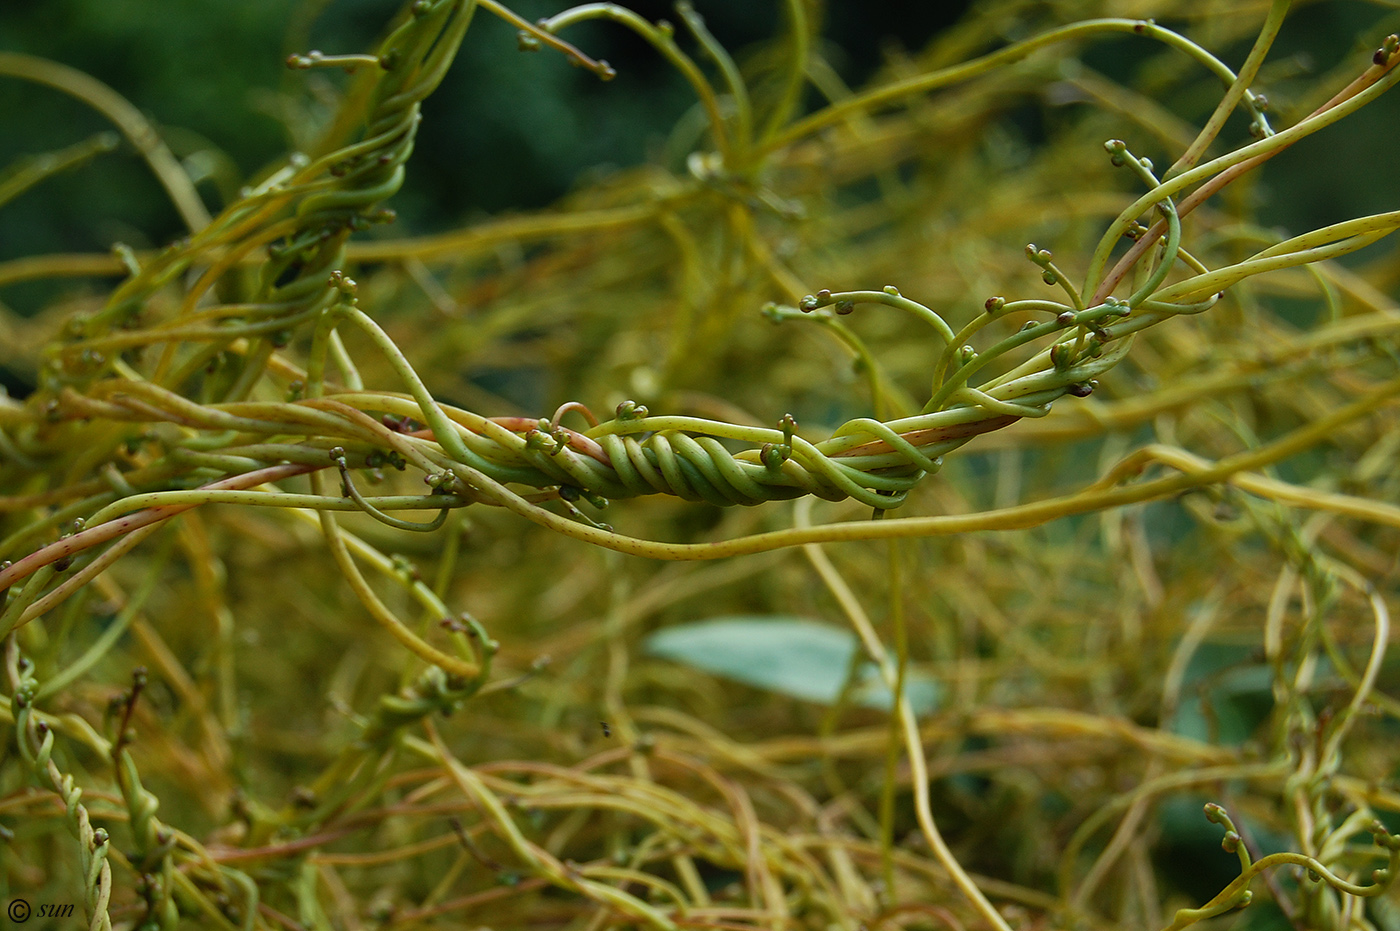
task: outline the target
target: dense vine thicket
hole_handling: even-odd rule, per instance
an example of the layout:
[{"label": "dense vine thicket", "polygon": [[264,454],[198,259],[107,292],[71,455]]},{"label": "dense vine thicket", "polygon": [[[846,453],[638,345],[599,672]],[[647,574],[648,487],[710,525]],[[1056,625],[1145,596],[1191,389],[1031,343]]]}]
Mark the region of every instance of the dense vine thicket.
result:
[{"label": "dense vine thicket", "polygon": [[[1377,117],[1370,107],[1400,79],[1400,42],[1379,22],[1364,47],[1312,72],[1269,57],[1290,26],[1290,3],[1149,4],[1126,19],[1091,4],[983,3],[917,57],[893,60],[868,89],[845,88],[816,37],[820,10],[786,0],[781,37],[735,59],[684,1],[671,24],[595,2],[531,23],[492,0],[414,0],[369,54],[297,53],[286,65],[323,74],[324,133],[211,212],[181,161],[132,102],[63,63],[0,51],[0,76],[52,87],[97,109],[120,131],[14,165],[0,180],[0,205],[124,145],[146,159],[190,230],[163,250],[33,256],[0,263],[0,283],[72,277],[120,283],[70,292],[31,320],[4,310],[4,365],[33,392],[0,399],[0,570],[7,748],[0,762],[1,881],[11,903],[80,906],[92,928],[601,928],[1182,927],[1240,910],[1261,926],[1390,929],[1400,918],[1388,890],[1400,857],[1389,607],[1396,593],[1400,493],[1394,204],[1298,233],[1259,224],[1271,158]],[[462,51],[474,14],[506,19],[524,51],[558,54],[606,79],[616,70],[565,39],[586,20],[634,31],[685,78],[697,101],[652,165],[597,176],[556,207],[418,237],[391,226],[428,98]],[[1312,174],[1386,170],[1387,150],[1341,152]],[[1112,78],[1088,64],[1104,45],[1129,49]]]}]

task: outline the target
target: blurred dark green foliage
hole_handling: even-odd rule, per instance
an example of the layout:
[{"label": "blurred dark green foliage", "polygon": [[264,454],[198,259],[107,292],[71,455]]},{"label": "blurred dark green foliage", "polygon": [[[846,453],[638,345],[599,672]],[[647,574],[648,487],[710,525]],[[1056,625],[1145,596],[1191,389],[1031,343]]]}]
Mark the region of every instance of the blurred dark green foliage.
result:
[{"label": "blurred dark green foliage", "polygon": [[[380,0],[312,1],[291,5],[281,0],[242,0],[234,4],[171,4],[148,0],[17,0],[0,17],[0,48],[48,57],[83,70],[115,88],[155,120],[180,158],[199,153],[216,175],[200,187],[216,208],[228,202],[238,187],[306,138],[324,109],[306,101],[339,76],[288,72],[284,58],[298,50],[351,51],[372,45],[390,7]],[[442,88],[424,105],[425,121],[407,186],[394,202],[404,231],[445,230],[479,213],[540,207],[557,200],[587,174],[665,157],[665,134],[694,103],[682,79],[639,39],[624,30],[585,23],[572,37],[580,46],[618,66],[618,77],[607,85],[555,55],[521,55],[511,28],[490,15],[478,15],[460,57]],[[128,146],[6,206],[0,227],[0,259],[52,251],[106,251],[115,240],[135,246],[154,246],[182,232],[179,219],[137,155]],[[886,53],[914,51],[961,14],[968,3],[908,4],[887,2],[832,4],[825,14],[825,33],[834,48],[833,64],[850,85],[865,82]],[[25,155],[61,148],[108,127],[90,108],[54,90],[0,79],[0,169]],[[724,46],[740,51],[766,40],[778,29],[777,5],[743,0],[704,0],[696,5]],[[531,20],[567,7],[556,0],[524,0],[514,9]],[[669,2],[648,0],[626,4],[652,20],[675,16]]]}]

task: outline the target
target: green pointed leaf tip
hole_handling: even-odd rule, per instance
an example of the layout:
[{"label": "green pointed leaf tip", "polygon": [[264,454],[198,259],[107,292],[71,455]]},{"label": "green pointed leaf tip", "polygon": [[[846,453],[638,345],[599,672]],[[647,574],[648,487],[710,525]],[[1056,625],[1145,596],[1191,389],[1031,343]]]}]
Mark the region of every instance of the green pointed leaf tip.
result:
[{"label": "green pointed leaf tip", "polygon": [[[859,646],[852,632],[805,618],[771,615],[722,617],[680,625],[651,634],[644,643],[649,654],[738,682],[810,702],[833,705],[840,696]],[[885,710],[892,708],[892,693],[881,680],[873,662],[859,663],[849,698],[853,704]],[[941,689],[931,677],[911,671],[906,676],[905,690],[916,712],[929,712],[938,705]]]}]

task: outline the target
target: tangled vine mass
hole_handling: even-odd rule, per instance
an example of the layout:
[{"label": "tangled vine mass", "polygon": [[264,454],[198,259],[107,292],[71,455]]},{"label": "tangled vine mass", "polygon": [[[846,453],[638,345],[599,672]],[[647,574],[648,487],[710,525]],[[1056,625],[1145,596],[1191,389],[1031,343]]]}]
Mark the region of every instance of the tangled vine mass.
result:
[{"label": "tangled vine mass", "polygon": [[[843,928],[864,914],[894,922],[902,906],[859,874],[875,861],[887,884],[924,868],[898,859],[891,840],[830,842],[831,871],[757,818],[731,776],[674,745],[634,745],[582,770],[528,763],[469,768],[449,752],[430,720],[530,678],[492,679],[498,644],[474,616],[448,608],[445,591],[340,522],[353,514],[397,531],[436,533],[471,505],[497,505],[565,536],[640,556],[709,557],[832,540],[1022,527],[1229,481],[1274,501],[1399,527],[1395,505],[1336,490],[1304,490],[1256,473],[1385,407],[1400,391],[1393,373],[1285,435],[1206,462],[1161,445],[1125,457],[1079,495],[965,517],[891,518],[959,447],[1084,402],[1147,335],[1200,325],[1257,276],[1326,263],[1376,243],[1400,226],[1400,211],[1372,214],[1283,238],[1225,264],[1188,247],[1187,220],[1214,195],[1296,143],[1358,111],[1400,82],[1400,42],[1391,35],[1341,90],[1276,129],[1263,96],[1250,90],[1289,4],[1275,3],[1239,73],[1182,33],[1149,20],[1104,18],[1048,29],[955,66],[928,69],[858,94],[840,93],[816,59],[805,3],[788,2],[788,58],[755,99],[740,70],[687,3],[676,6],[684,39],[713,64],[719,83],[683,48],[676,29],[609,3],[587,4],[533,24],[489,0],[413,0],[372,55],[293,54],[289,68],[351,72],[317,149],[292,155],[212,217],[166,145],[133,107],[75,71],[19,53],[0,54],[0,72],[78,96],[111,118],[165,186],[191,231],[160,251],[115,250],[123,280],[96,309],[67,317],[39,356],[33,393],[0,404],[1,510],[13,518],[0,545],[10,724],[27,773],[60,798],[92,928],[113,928],[112,903],[163,929],[197,913],[216,927],[330,927],[316,886],[338,888],[305,859],[283,900],[260,900],[272,873],[240,864],[294,859],[357,829],[353,818],[392,819],[384,794],[392,782],[410,800],[455,788],[462,800],[445,840],[496,877],[501,897],[552,887],[598,907],[603,918],[569,927],[786,927],[797,898]],[[675,67],[695,92],[706,145],[637,203],[578,209],[580,226],[616,230],[653,222],[673,238],[683,267],[707,247],[680,217],[704,203],[737,244],[727,261],[763,269],[765,300],[743,308],[791,333],[815,323],[866,378],[875,414],[845,419],[822,440],[779,409],[767,421],[665,413],[629,399],[603,420],[580,398],[543,417],[482,414],[439,400],[374,295],[373,263],[421,260],[363,233],[391,222],[422,121],[421,103],[442,84],[475,14],[485,11],[517,27],[522,50],[553,50],[605,80],[617,72],[560,37],[576,23],[602,19],[634,31]],[[1049,50],[1116,36],[1157,43],[1215,82],[1220,104],[1164,171],[1115,137],[1092,151],[1141,193],[1117,200],[1079,275],[1048,249],[1026,245],[1028,268],[1058,299],[989,297],[979,306],[934,309],[895,288],[808,291],[763,233],[763,224],[798,222],[775,188],[824,145],[836,165],[893,105],[1032,67]],[[417,664],[381,695],[352,740],[280,810],[238,794],[240,831],[207,844],[157,817],[158,799],[142,782],[132,744],[147,672],[109,701],[105,736],[78,713],[39,710],[97,666],[138,617],[175,539],[131,591],[83,658],[60,664],[34,633],[104,584],[119,562],[178,518],[210,505],[279,509],[314,524],[356,602]],[[781,530],[716,544],[643,540],[602,521],[610,502],[651,494],[724,507],[806,498],[859,504],[883,520]],[[1203,907],[1176,911],[1172,929],[1249,904],[1250,880],[1283,863],[1309,870],[1308,896],[1377,897],[1394,876],[1400,844],[1359,802],[1337,837],[1371,827],[1378,845],[1359,857],[1386,859],[1370,882],[1344,877],[1338,847],[1253,858],[1223,807],[1206,809],[1240,859],[1239,878]],[[1061,900],[976,881],[956,861],[934,823],[922,740],[912,705],[897,697],[893,738],[910,754],[916,829],[940,876],[984,924],[1009,927],[995,894],[1026,907],[1083,915],[1106,865]],[[589,810],[609,797],[660,832],[630,857],[579,864],[557,853],[580,826],[558,827],[549,844],[526,838],[518,808]],[[1378,677],[1387,628],[1384,600],[1349,571],[1301,557],[1300,577],[1331,599],[1339,580],[1364,594],[1380,643],[1359,671],[1329,652],[1356,697],[1337,720],[1354,721]],[[1321,825],[1347,722],[1328,732],[1289,685],[1278,696],[1322,735],[1292,784]],[[816,548],[808,554],[894,695],[902,696],[907,648],[886,652],[839,574]],[[1279,371],[1308,368],[1312,353],[1389,337],[1393,307],[1273,350]],[[56,734],[111,766],[102,817],[125,822],[120,851],[55,747]],[[913,403],[857,332],[917,324],[905,370],[928,390]],[[732,319],[715,309],[677,325],[676,371],[690,346],[721,343]],[[1187,402],[1155,394],[1139,412],[1109,405],[1082,408],[1090,430],[1174,410]],[[644,772],[651,765],[716,791],[733,807],[723,818]],[[737,872],[749,904],[714,907],[697,862]],[[1234,114],[1244,118],[1252,140],[1210,158],[1207,154]],[[1261,378],[1259,360],[1210,373],[1224,392]],[[406,753],[437,774],[424,781],[389,764]],[[399,585],[403,598],[387,598],[363,574],[365,565]],[[802,107],[809,79],[833,102],[809,114]],[[731,758],[766,775],[776,766],[738,750]],[[1154,463],[1177,470],[1169,477],[1132,481]],[[1283,682],[1282,637],[1265,645]],[[541,225],[551,237],[568,230],[564,212]],[[181,699],[200,707],[214,700],[191,685]],[[439,630],[402,619],[414,604]],[[132,878],[131,894],[114,893],[114,874]],[[389,473],[398,493],[368,492]],[[630,757],[631,776],[601,770]],[[491,858],[510,854],[518,863],[511,875]],[[1305,540],[1305,531],[1275,530],[1277,540]],[[229,760],[228,735],[207,739]],[[299,901],[296,921],[277,910]]]}]

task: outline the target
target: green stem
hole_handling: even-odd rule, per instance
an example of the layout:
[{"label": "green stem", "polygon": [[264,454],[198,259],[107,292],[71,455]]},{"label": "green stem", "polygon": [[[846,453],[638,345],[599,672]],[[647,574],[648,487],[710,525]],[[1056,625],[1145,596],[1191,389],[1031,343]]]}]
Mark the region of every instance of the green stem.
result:
[{"label": "green stem", "polygon": [[582,4],[539,22],[540,27],[551,34],[580,22],[597,19],[611,20],[629,28],[650,44],[679,71],[691,86],[706,111],[717,148],[726,166],[733,163],[733,148],[714,89],[695,62],[676,45],[669,29],[663,30],[629,9],[610,2]]},{"label": "green stem", "polygon": [[1169,178],[1193,167],[1215,139],[1241,100],[1247,98],[1261,135],[1271,134],[1258,107],[1257,100],[1248,90],[1249,84],[1253,82],[1277,35],[1292,4],[1292,0],[1273,0],[1265,20],[1245,62],[1205,125],[1192,143],[1164,175]]},{"label": "green stem", "polygon": [[1192,41],[1149,20],[1107,18],[1088,20],[1052,30],[962,64],[905,79],[833,104],[815,114],[793,124],[764,143],[761,155],[777,150],[828,126],[844,121],[853,113],[872,110],[906,97],[927,92],[989,73],[1051,45],[1083,38],[1126,33],[1153,38],[1182,51],[1201,64],[1229,87],[1237,77],[1224,63]]}]

